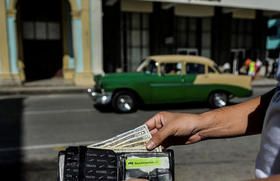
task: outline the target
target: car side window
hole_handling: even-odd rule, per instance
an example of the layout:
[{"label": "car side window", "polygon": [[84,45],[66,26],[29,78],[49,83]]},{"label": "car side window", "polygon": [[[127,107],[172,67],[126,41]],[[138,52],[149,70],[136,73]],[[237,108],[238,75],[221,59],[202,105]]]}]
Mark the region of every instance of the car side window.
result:
[{"label": "car side window", "polygon": [[208,73],[215,73],[214,69],[208,66]]},{"label": "car side window", "polygon": [[205,72],[205,66],[204,64],[196,63],[187,63],[186,66],[186,73],[189,74],[204,74]]},{"label": "car side window", "polygon": [[178,63],[161,63],[161,74],[164,75],[170,75],[177,74],[181,74],[182,65],[179,61]]},{"label": "car side window", "polygon": [[157,67],[158,63],[156,61],[152,60],[150,60],[149,65],[148,63],[147,67],[143,68],[143,71],[149,74],[157,74]]}]

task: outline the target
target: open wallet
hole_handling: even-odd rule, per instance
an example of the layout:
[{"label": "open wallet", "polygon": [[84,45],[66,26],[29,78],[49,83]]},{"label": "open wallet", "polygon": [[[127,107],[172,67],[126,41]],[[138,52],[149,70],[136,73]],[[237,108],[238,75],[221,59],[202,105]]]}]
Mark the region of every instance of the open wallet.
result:
[{"label": "open wallet", "polygon": [[58,155],[58,181],[120,181],[132,178],[142,178],[151,181],[174,181],[174,154],[172,150],[165,150],[161,152],[129,152],[117,153],[112,150],[91,148],[84,146],[77,147],[69,147],[64,151],[60,151]]}]

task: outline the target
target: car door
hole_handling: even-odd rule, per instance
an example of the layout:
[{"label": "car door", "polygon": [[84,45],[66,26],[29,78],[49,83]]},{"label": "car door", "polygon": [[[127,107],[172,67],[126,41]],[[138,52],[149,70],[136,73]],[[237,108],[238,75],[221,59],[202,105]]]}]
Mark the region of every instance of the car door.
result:
[{"label": "car door", "polygon": [[186,62],[185,65],[185,69],[184,80],[183,85],[185,89],[185,93],[184,98],[186,101],[199,101],[204,100],[202,98],[205,93],[205,89],[204,85],[200,84],[199,85],[195,84],[195,79],[196,81],[197,76],[207,76],[206,71],[206,65],[202,63],[190,62]]},{"label": "car door", "polygon": [[160,63],[159,67],[160,69],[159,73],[158,75],[154,75],[152,80],[150,84],[152,93],[152,99],[154,103],[164,103],[181,102],[183,97],[184,97],[184,89],[182,88],[182,84],[184,80],[183,76],[182,75],[182,62],[167,62],[165,63]]}]

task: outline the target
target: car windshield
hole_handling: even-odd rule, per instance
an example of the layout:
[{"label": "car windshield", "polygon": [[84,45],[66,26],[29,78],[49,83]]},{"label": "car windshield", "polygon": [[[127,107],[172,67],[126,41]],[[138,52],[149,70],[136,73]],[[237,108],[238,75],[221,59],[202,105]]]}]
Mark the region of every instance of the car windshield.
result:
[{"label": "car windshield", "polygon": [[217,64],[214,64],[215,69],[220,73],[221,73],[221,72]]},{"label": "car windshield", "polygon": [[147,59],[143,61],[142,62],[137,69],[137,72],[142,72],[150,74],[157,74],[157,70],[158,64],[157,62],[151,59]]}]

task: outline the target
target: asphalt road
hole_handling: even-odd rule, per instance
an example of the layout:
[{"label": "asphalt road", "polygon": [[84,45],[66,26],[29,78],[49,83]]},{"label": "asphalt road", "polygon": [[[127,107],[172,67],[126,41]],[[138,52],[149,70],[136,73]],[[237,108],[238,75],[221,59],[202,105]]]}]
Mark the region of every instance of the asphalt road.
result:
[{"label": "asphalt road", "polygon": [[[128,114],[117,114],[109,110],[99,110],[93,107],[92,103],[88,96],[83,94],[64,95],[24,96],[18,96],[0,97],[0,168],[7,177],[12,174],[15,180],[56,180],[56,159],[58,151],[65,146],[76,145],[85,145],[103,140],[143,124],[146,120],[159,111],[165,111],[195,113],[200,113],[210,110],[203,104],[191,103],[191,104],[160,106],[146,106],[134,113]],[[254,163],[259,145],[260,141],[260,135],[247,137],[228,139],[210,140],[187,146],[172,147],[175,152],[175,174],[176,180],[197,180],[195,181],[213,180],[217,181],[222,180],[241,180],[252,178],[254,174]],[[252,98],[267,92],[272,87],[263,87],[261,88],[255,88]],[[245,101],[250,98],[238,99],[236,98],[232,100],[233,104]]]}]

